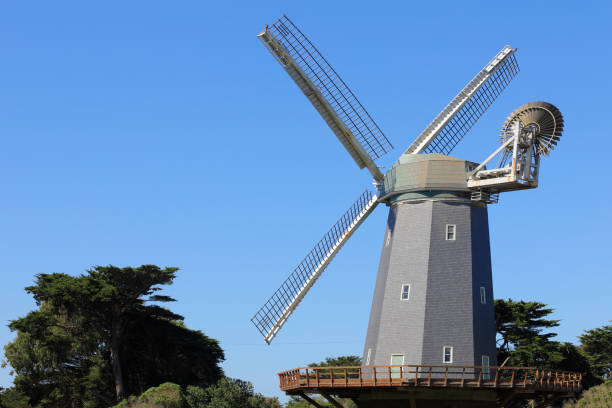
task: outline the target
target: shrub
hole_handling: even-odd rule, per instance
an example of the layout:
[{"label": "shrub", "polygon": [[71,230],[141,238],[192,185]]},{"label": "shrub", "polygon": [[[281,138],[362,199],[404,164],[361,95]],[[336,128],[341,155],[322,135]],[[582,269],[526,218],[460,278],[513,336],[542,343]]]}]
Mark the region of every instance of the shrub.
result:
[{"label": "shrub", "polygon": [[581,397],[576,401],[571,401],[564,404],[562,408],[612,408],[612,381],[607,381],[607,382],[591,388],[583,393]]}]

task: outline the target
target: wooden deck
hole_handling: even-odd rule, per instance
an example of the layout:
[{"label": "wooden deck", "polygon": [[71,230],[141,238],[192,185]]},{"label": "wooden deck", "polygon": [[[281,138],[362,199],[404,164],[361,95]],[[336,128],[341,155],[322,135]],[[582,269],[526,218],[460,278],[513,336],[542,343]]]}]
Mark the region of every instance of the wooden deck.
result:
[{"label": "wooden deck", "polygon": [[298,368],[279,373],[280,387],[283,391],[317,392],[317,390],[331,389],[346,388],[451,388],[492,389],[527,389],[575,393],[581,390],[582,374],[562,371],[546,370],[530,367],[485,367],[461,366],[401,365],[403,366],[366,366],[344,367],[310,367]]}]

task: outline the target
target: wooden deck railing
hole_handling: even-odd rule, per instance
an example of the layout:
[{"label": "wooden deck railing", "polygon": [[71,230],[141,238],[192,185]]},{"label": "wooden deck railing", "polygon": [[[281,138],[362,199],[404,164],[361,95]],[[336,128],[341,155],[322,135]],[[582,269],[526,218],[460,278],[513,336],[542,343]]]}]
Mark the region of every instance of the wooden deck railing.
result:
[{"label": "wooden deck railing", "polygon": [[503,389],[524,388],[551,390],[579,391],[581,388],[582,374],[555,370],[545,370],[532,367],[486,367],[464,366],[402,365],[400,366],[364,366],[342,367],[312,367],[298,368],[279,373],[280,387],[283,391],[302,389],[341,387],[388,387],[392,386],[421,387],[487,388]]}]

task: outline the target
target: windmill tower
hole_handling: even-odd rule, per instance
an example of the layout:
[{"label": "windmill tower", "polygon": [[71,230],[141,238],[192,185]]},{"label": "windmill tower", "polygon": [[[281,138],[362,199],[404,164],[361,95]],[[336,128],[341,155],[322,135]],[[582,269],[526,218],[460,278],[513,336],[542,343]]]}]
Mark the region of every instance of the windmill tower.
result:
[{"label": "windmill tower", "polygon": [[[287,17],[283,17],[258,35],[260,39],[310,101],[360,168],[366,168],[371,172],[377,190],[375,194],[366,190],[319,242],[251,319],[269,344],[336,254],[377,205],[383,203],[389,208],[389,213],[372,304],[363,357],[364,365],[441,364],[479,366],[495,365],[495,332],[487,205],[497,202],[499,193],[537,187],[540,161],[557,144],[563,128],[563,118],[557,108],[545,102],[534,102],[521,106],[510,115],[502,127],[500,146],[480,164],[448,156],[454,148],[519,71],[513,47],[506,46],[495,55],[424,130],[384,175],[374,161],[394,148],[346,84],[307,38]],[[485,166],[499,159],[498,165],[490,170]]]}]

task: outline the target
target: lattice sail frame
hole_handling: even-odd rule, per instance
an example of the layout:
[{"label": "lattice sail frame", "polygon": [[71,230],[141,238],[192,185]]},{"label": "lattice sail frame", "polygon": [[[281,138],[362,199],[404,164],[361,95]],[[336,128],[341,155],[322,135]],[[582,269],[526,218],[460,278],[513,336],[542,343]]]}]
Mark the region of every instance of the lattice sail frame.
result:
[{"label": "lattice sail frame", "polygon": [[251,319],[253,323],[264,337],[265,342],[269,344],[309,290],[344,244],[361,224],[371,213],[377,205],[377,196],[366,190],[351,206],[337,222],[322,238],[276,291]]},{"label": "lattice sail frame", "polygon": [[360,168],[367,167],[376,180],[382,180],[383,176],[374,161],[394,148],[379,127],[346,84],[305,35],[284,15],[275,23],[267,27],[258,37],[264,44],[299,87],[330,127]]},{"label": "lattice sail frame", "polygon": [[516,75],[520,72],[514,54],[516,50],[507,45],[459,92],[459,93],[446,107],[426,128],[416,139],[405,153],[440,153],[448,155]]}]

